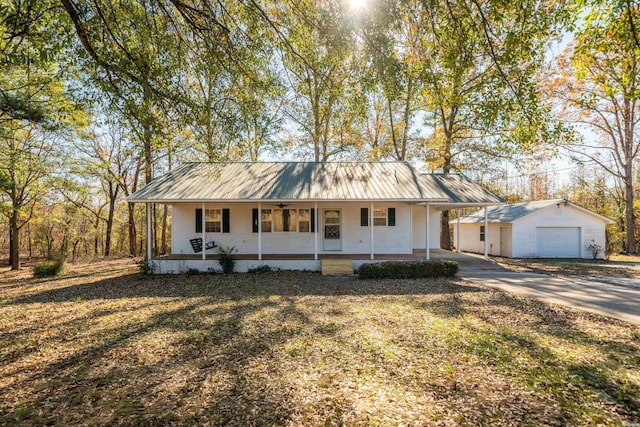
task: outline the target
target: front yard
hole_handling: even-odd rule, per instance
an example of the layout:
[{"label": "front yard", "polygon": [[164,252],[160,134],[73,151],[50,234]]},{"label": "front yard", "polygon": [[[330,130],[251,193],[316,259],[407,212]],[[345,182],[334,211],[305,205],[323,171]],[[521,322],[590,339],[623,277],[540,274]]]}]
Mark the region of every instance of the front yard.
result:
[{"label": "front yard", "polygon": [[491,257],[499,263],[512,270],[548,274],[554,274],[584,276],[616,277],[625,278],[638,278],[640,281],[640,257],[634,256],[614,255],[609,260],[577,259],[517,259],[497,257]]},{"label": "front yard", "polygon": [[232,425],[555,425],[640,423],[640,328],[614,320],[517,297],[455,280],[362,281],[352,278],[326,278],[317,274],[284,272],[259,275],[141,277],[132,261],[114,261],[74,267],[61,279],[34,279],[29,272],[0,272],[0,425],[123,425],[193,424]]}]

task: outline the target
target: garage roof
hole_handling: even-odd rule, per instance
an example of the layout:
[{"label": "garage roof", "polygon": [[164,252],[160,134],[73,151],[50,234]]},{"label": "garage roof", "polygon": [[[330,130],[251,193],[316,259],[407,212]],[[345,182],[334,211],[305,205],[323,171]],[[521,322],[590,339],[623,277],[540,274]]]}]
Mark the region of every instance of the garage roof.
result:
[{"label": "garage roof", "polygon": [[[487,212],[488,222],[493,223],[511,223],[518,219],[553,205],[563,204],[573,207],[597,217],[607,223],[613,223],[614,221],[580,206],[572,203],[564,199],[552,199],[550,200],[545,200],[521,203],[488,207]],[[460,218],[460,223],[480,223],[484,222],[484,210],[481,210]],[[449,222],[454,225],[458,220],[455,219]]]},{"label": "garage roof", "polygon": [[422,175],[407,162],[223,162],[219,163],[186,163],[155,180],[130,196],[127,201],[134,202],[231,201],[270,200],[286,201],[297,200],[338,200],[351,201],[364,200],[379,201],[394,200],[443,203],[455,203],[461,200],[486,204],[504,202],[499,197],[459,174],[446,175],[438,174]]}]

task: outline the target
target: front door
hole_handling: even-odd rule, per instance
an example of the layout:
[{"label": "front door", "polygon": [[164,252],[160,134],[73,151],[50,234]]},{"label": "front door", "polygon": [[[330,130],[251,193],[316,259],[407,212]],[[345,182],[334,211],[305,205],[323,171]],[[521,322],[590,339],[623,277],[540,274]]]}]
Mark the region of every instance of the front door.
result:
[{"label": "front door", "polygon": [[341,251],[341,209],[323,209],[323,251]]},{"label": "front door", "polygon": [[508,236],[508,228],[506,227],[500,227],[500,256],[504,257],[508,256],[507,252]]}]

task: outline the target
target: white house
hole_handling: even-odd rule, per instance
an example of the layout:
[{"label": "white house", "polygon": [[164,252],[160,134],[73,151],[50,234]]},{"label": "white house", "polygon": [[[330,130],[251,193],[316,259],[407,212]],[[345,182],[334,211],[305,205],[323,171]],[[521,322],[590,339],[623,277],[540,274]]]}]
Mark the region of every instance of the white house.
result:
[{"label": "white house", "polygon": [[[351,259],[355,269],[363,262],[429,256],[429,249],[438,248],[440,228],[439,211],[453,207],[488,206],[503,203],[502,199],[459,174],[421,174],[406,162],[227,162],[223,163],[186,163],[140,189],[127,199],[132,202],[167,204],[171,206],[171,254],[151,260],[155,272],[179,272],[191,268],[202,270],[217,268],[217,252],[220,247],[235,247],[238,272],[263,264],[278,268],[320,270],[322,259],[333,258]],[[147,209],[147,234],[150,247],[151,209]]]},{"label": "white house", "polygon": [[455,246],[463,251],[480,253],[488,242],[489,254],[517,258],[592,258],[592,252],[588,245],[595,244],[602,249],[597,257],[603,258],[606,245],[605,225],[614,223],[607,218],[563,199],[556,199],[497,206],[487,208],[487,229],[484,224],[484,213],[479,212],[450,221],[453,226]]}]

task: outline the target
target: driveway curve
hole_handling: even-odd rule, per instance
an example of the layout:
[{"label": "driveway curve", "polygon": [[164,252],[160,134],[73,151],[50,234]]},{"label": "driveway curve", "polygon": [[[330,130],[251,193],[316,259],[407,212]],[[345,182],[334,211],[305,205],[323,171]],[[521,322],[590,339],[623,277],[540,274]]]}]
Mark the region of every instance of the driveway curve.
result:
[{"label": "driveway curve", "polygon": [[552,276],[544,274],[517,272],[510,271],[491,260],[486,260],[482,257],[445,251],[433,251],[433,259],[448,259],[457,261],[460,266],[459,277],[464,280],[496,288],[516,294],[533,298],[550,303],[559,304],[586,311],[611,317],[635,324],[640,326],[640,288],[636,287],[616,285],[582,277]]}]

